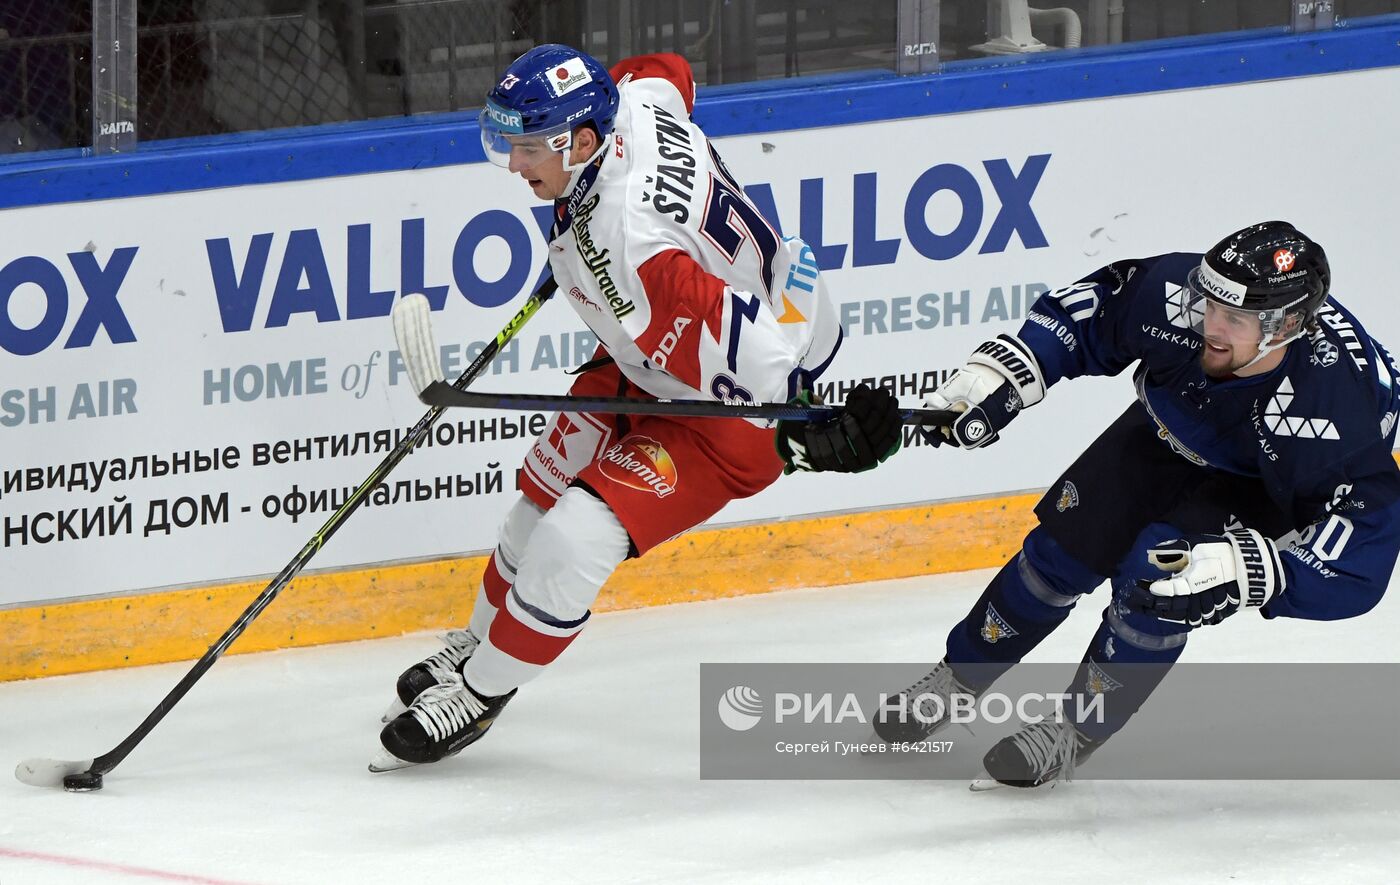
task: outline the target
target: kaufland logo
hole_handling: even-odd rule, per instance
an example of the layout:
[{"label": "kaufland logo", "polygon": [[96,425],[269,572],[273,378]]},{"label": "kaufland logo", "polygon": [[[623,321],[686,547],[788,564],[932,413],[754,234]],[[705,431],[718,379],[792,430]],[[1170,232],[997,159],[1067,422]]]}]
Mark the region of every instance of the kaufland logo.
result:
[{"label": "kaufland logo", "polygon": [[659,442],[647,437],[631,437],[607,449],[598,468],[607,477],[626,486],[643,491],[653,492],[661,499],[674,493],[678,479],[677,467]]}]

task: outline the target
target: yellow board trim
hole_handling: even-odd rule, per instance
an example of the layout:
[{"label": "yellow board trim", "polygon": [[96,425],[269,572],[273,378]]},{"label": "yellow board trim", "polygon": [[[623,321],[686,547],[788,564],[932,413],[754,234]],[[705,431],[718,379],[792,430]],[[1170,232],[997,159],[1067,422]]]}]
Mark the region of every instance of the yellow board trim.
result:
[{"label": "yellow board trim", "polygon": [[[1036,493],[691,532],[621,566],[606,584],[594,610],[607,611],[1000,566],[1013,554],[1035,522],[1032,508],[1041,495]],[[198,659],[267,585],[258,581],[0,610],[0,681]],[[235,654],[358,640],[465,625],[487,558],[474,556],[299,576],[227,652]]]},{"label": "yellow board trim", "polygon": [[[594,610],[606,611],[997,566],[1005,562],[1034,523],[1033,509],[1038,493],[755,525],[699,530],[655,548],[644,557],[623,564],[606,585]],[[0,610],[0,681],[199,658],[266,586],[266,580]],[[227,652],[233,654],[374,638],[466,624],[487,557],[474,556],[305,575],[296,579]]]}]

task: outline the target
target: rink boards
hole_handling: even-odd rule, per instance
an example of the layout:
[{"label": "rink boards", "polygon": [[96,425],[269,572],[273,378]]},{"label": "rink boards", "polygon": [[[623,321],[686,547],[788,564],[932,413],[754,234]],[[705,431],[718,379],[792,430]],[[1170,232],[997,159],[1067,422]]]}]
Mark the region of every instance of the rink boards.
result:
[{"label": "rink boards", "polygon": [[[40,172],[23,164],[0,166],[0,178],[37,204],[0,210],[0,367],[0,557],[0,679],[195,657],[267,582],[304,543],[422,412],[397,361],[387,311],[399,293],[428,292],[451,374],[506,321],[543,272],[545,218],[514,179],[470,157],[475,127],[457,117],[150,150],[102,183],[80,159]],[[1117,258],[1204,247],[1226,231],[1263,218],[1287,217],[1328,247],[1337,294],[1383,342],[1400,343],[1400,319],[1392,303],[1392,207],[1400,203],[1392,146],[1400,141],[1400,108],[1373,99],[1400,91],[1400,24],[1318,36],[1214,43],[1204,47],[862,83],[701,93],[719,149],[769,219],[812,244],[839,307],[847,342],[823,383],[836,395],[861,379],[882,380],[913,403],[985,338],[1017,328],[1035,296]],[[720,513],[709,527],[625,566],[605,589],[600,607],[617,608],[1000,564],[1030,524],[1028,489],[1043,488],[1132,396],[1124,378],[1070,384],[1024,415],[996,447],[972,454],[916,446],[861,477],[793,477]],[[515,492],[515,472],[542,417],[454,412],[311,564],[319,571],[295,583],[237,644],[240,651],[363,638],[462,623],[484,559],[458,551],[486,551]],[[574,313],[557,303],[540,313],[478,388],[557,393],[593,345]],[[1242,83],[1301,69],[1314,76]]]}]

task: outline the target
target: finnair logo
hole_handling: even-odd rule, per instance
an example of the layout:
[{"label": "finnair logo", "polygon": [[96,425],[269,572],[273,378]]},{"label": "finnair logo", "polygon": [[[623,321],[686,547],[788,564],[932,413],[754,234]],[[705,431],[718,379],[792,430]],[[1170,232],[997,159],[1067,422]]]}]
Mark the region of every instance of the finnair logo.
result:
[{"label": "finnair logo", "polygon": [[1203,288],[1212,295],[1227,303],[1238,306],[1243,304],[1247,289],[1242,285],[1231,280],[1216,272],[1203,262],[1199,269],[1198,279]]}]

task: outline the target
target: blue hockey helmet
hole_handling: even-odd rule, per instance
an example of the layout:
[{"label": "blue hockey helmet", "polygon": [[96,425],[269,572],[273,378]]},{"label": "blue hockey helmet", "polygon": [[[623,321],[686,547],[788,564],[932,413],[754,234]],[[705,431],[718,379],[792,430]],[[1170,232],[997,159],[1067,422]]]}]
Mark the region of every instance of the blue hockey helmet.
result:
[{"label": "blue hockey helmet", "polygon": [[482,143],[487,156],[496,166],[509,167],[512,146],[524,139],[555,152],[566,153],[571,146],[573,129],[590,122],[605,139],[612,131],[619,100],[617,87],[607,69],[587,54],[561,44],[544,44],[527,51],[510,64],[499,83],[488,93],[486,104],[479,117]]}]

